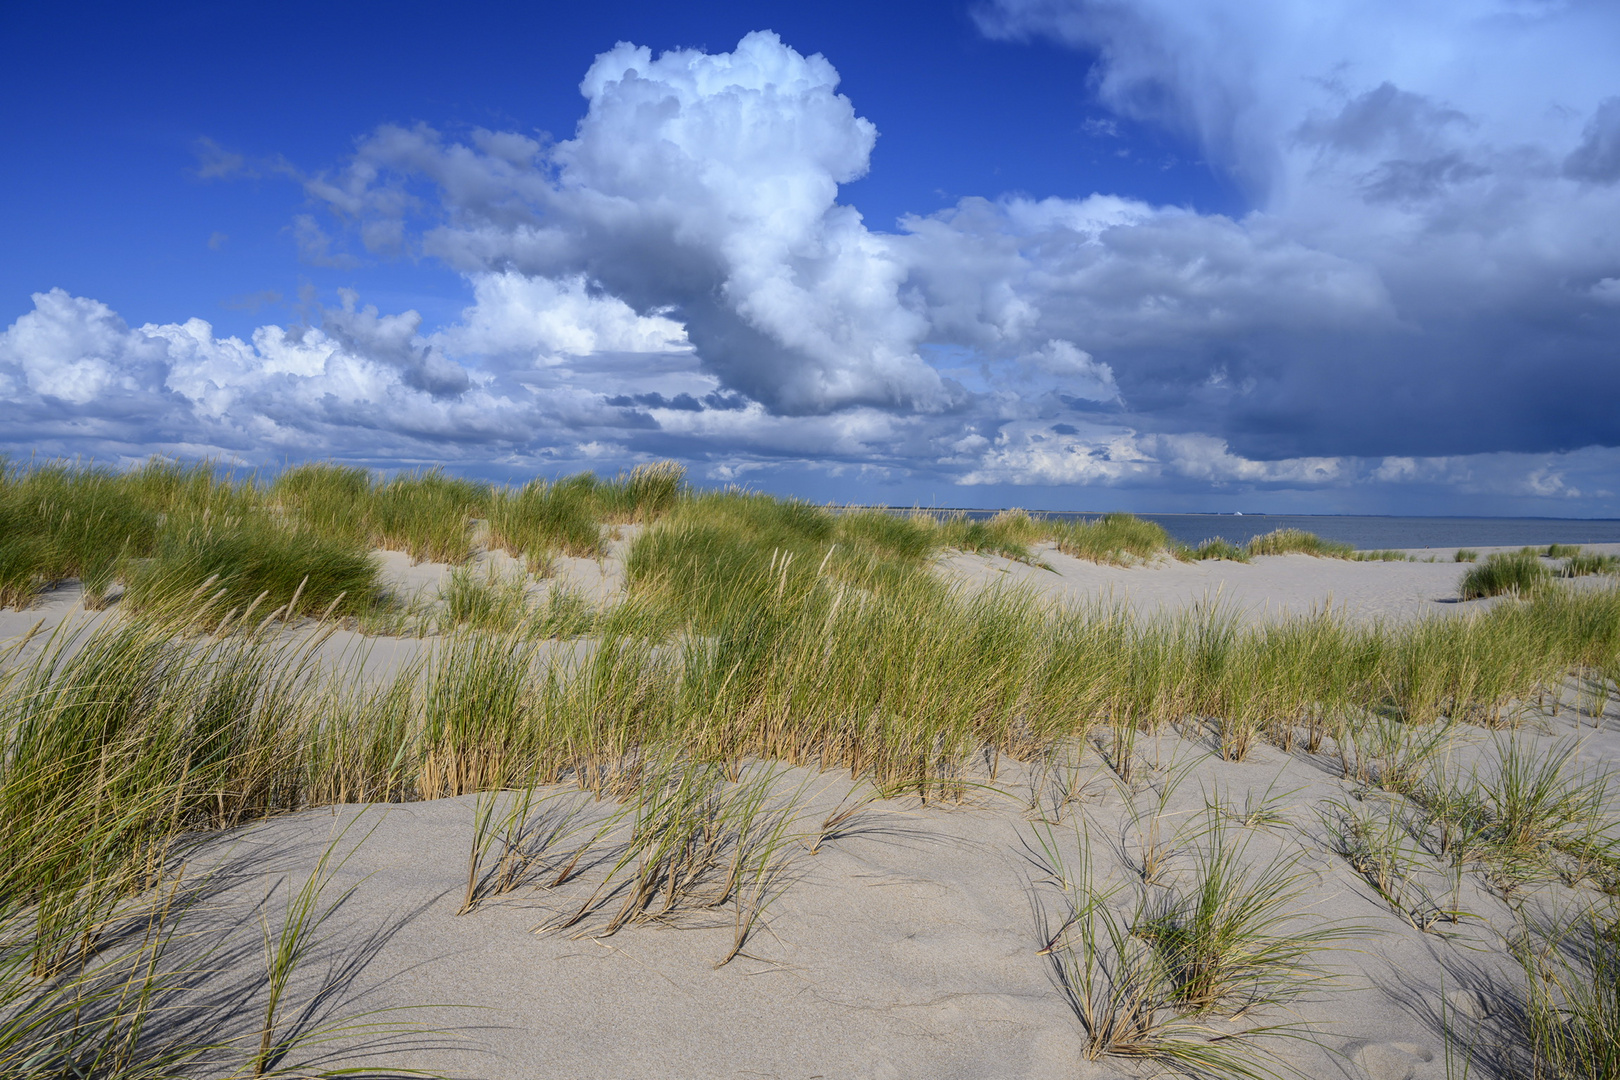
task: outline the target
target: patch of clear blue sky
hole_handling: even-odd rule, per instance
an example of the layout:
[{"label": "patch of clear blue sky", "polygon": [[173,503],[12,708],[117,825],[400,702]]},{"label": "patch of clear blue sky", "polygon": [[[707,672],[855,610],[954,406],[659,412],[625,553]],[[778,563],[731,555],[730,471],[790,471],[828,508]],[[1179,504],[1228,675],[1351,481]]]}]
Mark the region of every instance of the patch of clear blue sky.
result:
[{"label": "patch of clear blue sky", "polygon": [[468,296],[458,277],[435,263],[369,261],[348,270],[301,265],[289,226],[295,214],[310,211],[297,184],[282,176],[207,182],[194,176],[196,141],[203,137],[250,158],[284,157],[305,172],[335,165],[378,123],[422,121],[451,132],[474,127],[570,135],[585,105],[576,86],[595,55],[623,38],[658,50],[691,46],[726,52],[749,30],[771,28],[800,53],[824,53],[843,75],[842,90],[881,131],[870,175],[844,189],[841,200],[860,208],[872,228],[891,229],[903,213],[931,213],[966,195],[1082,196],[1099,191],[1234,215],[1246,209],[1240,191],[1201,162],[1196,148],[1156,131],[1120,122],[1114,135],[1087,82],[1091,58],[1047,45],[987,41],[975,30],[967,3],[897,3],[848,0],[785,3],[223,4],[0,5],[0,133],[8,165],[0,173],[0,327],[29,310],[28,293],[56,286],[106,302],[132,323],[203,317],[228,334],[297,318],[301,286],[329,304],[343,285],[386,312],[415,307],[432,326],[455,319]]}]

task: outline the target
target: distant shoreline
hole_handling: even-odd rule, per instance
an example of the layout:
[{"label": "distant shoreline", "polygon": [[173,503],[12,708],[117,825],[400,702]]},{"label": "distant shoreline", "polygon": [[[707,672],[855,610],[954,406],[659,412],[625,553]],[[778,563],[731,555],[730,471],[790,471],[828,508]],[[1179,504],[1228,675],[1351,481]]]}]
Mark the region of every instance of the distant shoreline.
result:
[{"label": "distant shoreline", "polygon": [[[1300,529],[1363,550],[1409,550],[1466,547],[1513,547],[1555,544],[1620,544],[1620,519],[1582,518],[1276,514],[1136,513],[1136,517],[1159,524],[1175,541],[1195,546],[1216,536],[1241,545],[1252,538],[1282,528]],[[989,519],[1007,510],[989,508],[919,507],[832,505],[834,511],[874,510],[895,513],[923,513],[940,517],[961,515],[974,520]],[[1028,511],[1033,517],[1072,521],[1096,520],[1105,514],[1101,511]]]}]

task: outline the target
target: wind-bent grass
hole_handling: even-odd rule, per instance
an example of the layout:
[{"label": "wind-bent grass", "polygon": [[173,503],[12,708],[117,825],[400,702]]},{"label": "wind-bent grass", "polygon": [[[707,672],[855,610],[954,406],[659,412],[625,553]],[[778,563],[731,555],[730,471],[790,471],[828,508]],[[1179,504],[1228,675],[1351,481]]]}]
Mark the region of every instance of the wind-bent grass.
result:
[{"label": "wind-bent grass", "polygon": [[333,878],[358,848],[358,843],[334,862],[337,847],[347,832],[347,825],[326,847],[312,871],[298,890],[284,900],[281,921],[273,927],[267,918],[260,917],[266,970],[264,1011],[257,1051],[250,1063],[254,1077],[263,1076],[281,1062],[296,1045],[308,1039],[310,1032],[284,1032],[283,999],[293,975],[303,966],[318,942],[316,935],[329,916],[359,887],[353,884],[330,903],[323,903],[323,897]]},{"label": "wind-bent grass", "polygon": [[202,519],[171,525],[161,536],[151,557],[139,563],[130,574],[125,600],[136,610],[171,613],[185,622],[195,614],[200,601],[207,601],[213,621],[253,609],[263,616],[279,610],[287,615],[311,615],[334,610],[346,614],[362,611],[375,602],[379,589],[379,566],[375,556],[359,545],[326,538],[314,532],[257,517],[244,521],[217,521]]},{"label": "wind-bent grass", "polygon": [[1551,572],[1534,551],[1515,553],[1495,553],[1464,573],[1459,583],[1459,593],[1463,601],[1507,594],[1528,595],[1543,587],[1551,578]]},{"label": "wind-bent grass", "polygon": [[[623,814],[612,817],[594,839],[602,839],[622,816],[629,821],[629,834],[618,856],[599,883],[572,913],[537,927],[537,932],[559,931],[587,924],[575,936],[608,937],[633,924],[688,919],[732,903],[732,945],[714,966],[723,966],[742,953],[751,933],[782,886],[795,846],[790,833],[800,792],[775,797],[776,769],[766,768],[728,783],[723,766],[690,759],[676,748],[660,747],[637,763]],[[609,914],[613,899],[622,892],[624,900]],[[578,852],[558,880],[567,876],[579,857]]]},{"label": "wind-bent grass", "polygon": [[183,924],[199,883],[183,885],[174,857],[176,838],[189,830],[224,827],[297,800],[294,760],[319,637],[294,646],[271,644],[264,636],[176,639],[172,629],[133,622],[86,634],[61,631],[35,659],[0,672],[0,942],[0,1071],[8,1075],[125,1077],[271,1074],[294,1048],[333,1033],[287,1028],[279,1020],[290,975],[303,955],[313,906],[293,904],[293,925],[276,933],[263,991],[271,1004],[252,1051],[216,1017],[179,1022],[197,1011],[186,999],[200,972],[176,965],[170,945],[186,935]]},{"label": "wind-bent grass", "polygon": [[1459,548],[1454,555],[1454,561],[1458,563],[1473,563],[1478,559],[1479,555],[1477,550],[1465,548]]}]

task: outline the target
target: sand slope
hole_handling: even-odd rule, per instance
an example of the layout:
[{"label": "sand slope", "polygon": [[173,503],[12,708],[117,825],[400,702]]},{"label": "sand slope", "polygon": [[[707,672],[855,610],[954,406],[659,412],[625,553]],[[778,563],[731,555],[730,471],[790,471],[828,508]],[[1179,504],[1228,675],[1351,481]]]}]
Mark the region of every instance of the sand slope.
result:
[{"label": "sand slope", "polygon": [[[715,970],[731,941],[730,908],[672,925],[635,925],[604,939],[532,931],[575,907],[600,878],[601,864],[559,890],[531,883],[459,917],[475,799],[304,812],[210,840],[193,865],[224,857],[236,873],[203,917],[231,924],[270,894],[270,912],[346,823],[343,851],[369,831],[337,879],[357,889],[326,925],[327,953],[302,989],[313,994],[329,963],[363,961],[326,1004],[333,1014],[388,1006],[431,1006],[398,1017],[433,1034],[389,1040],[364,1062],[497,1078],[1079,1078],[1134,1075],[1122,1060],[1084,1061],[1080,1029],[1044,947],[1062,924],[1061,890],[1041,840],[1057,845],[1072,875],[1086,847],[1101,879],[1134,890],[1147,826],[1156,816],[1175,856],[1154,894],[1186,887],[1211,822],[1220,821],[1252,867],[1294,858],[1303,878],[1293,926],[1356,926],[1355,934],[1314,955],[1329,980],[1288,1009],[1263,1012],[1257,1021],[1302,1023],[1320,1045],[1278,1040],[1280,1058],[1312,1077],[1445,1078],[1443,1025],[1450,1022],[1475,1049],[1475,1075],[1511,1075],[1518,974],[1504,946],[1515,925],[1511,909],[1474,867],[1452,883],[1443,863],[1428,858],[1423,887],[1471,916],[1427,934],[1399,916],[1335,853],[1322,815],[1333,800],[1368,812],[1404,802],[1343,780],[1335,757],[1259,747],[1245,763],[1220,762],[1204,734],[1143,736],[1135,785],[1123,784],[1092,748],[1032,766],[1006,762],[993,784],[985,773],[961,805],[878,799],[815,855],[800,844],[785,888],[738,960]],[[1548,716],[1515,736],[1543,748],[1577,737],[1583,766],[1611,767],[1620,755],[1620,710],[1602,717]],[[847,774],[783,773],[777,791],[802,791],[801,830],[810,831],[853,788]],[[1549,881],[1522,886],[1512,900],[1528,912],[1567,910],[1597,894]],[[1464,729],[1449,756],[1455,768],[1488,767],[1496,734]],[[1268,801],[1276,819],[1244,826],[1237,820]],[[589,797],[560,786],[551,806]],[[561,844],[548,864],[554,868],[571,848]]]}]

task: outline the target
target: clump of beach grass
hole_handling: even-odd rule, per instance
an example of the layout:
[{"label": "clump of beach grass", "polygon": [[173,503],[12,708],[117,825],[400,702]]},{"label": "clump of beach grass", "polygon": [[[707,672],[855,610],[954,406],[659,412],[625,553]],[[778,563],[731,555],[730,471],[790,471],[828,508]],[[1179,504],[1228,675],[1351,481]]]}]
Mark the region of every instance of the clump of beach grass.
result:
[{"label": "clump of beach grass", "polygon": [[1276,1076],[1275,1040],[1311,1038],[1296,1022],[1265,1022],[1260,1016],[1326,984],[1328,975],[1305,960],[1317,949],[1356,931],[1336,924],[1292,925],[1303,877],[1286,858],[1253,870],[1242,862],[1243,844],[1232,845],[1216,823],[1190,877],[1167,897],[1154,899],[1142,886],[1106,885],[1093,863],[1087,829],[1077,821],[1071,846],[1052,827],[1037,828],[1035,839],[1050,881],[1060,893],[1055,925],[1045,919],[1038,954],[1047,957],[1055,979],[1082,1031],[1083,1055],[1089,1060],[1117,1057],[1192,1076],[1258,1078]]},{"label": "clump of beach grass", "polygon": [[1173,549],[1172,541],[1161,525],[1124,513],[1110,513],[1090,522],[1070,522],[1048,521],[1044,526],[1060,551],[1067,555],[1104,564],[1133,565],[1148,561]]},{"label": "clump of beach grass", "polygon": [[451,627],[480,629],[500,633],[513,631],[527,624],[532,616],[526,577],[501,573],[491,566],[481,570],[470,565],[463,565],[452,569],[438,593],[443,622]]},{"label": "clump of beach grass", "polygon": [[491,495],[488,486],[448,475],[438,468],[425,471],[401,474],[373,489],[366,510],[374,541],[384,548],[405,551],[415,562],[430,561],[459,564],[471,557],[471,519],[480,515]]},{"label": "clump of beach grass", "polygon": [[1458,563],[1472,563],[1478,560],[1479,554],[1477,550],[1465,548],[1459,548],[1454,555],[1454,561]]},{"label": "clump of beach grass", "polygon": [[1509,891],[1524,880],[1556,876],[1576,879],[1620,865],[1620,821],[1616,820],[1614,795],[1608,774],[1578,772],[1571,768],[1576,746],[1568,741],[1539,754],[1527,739],[1501,737],[1496,741],[1494,761],[1461,775],[1438,770],[1415,794],[1443,830],[1443,845],[1453,856],[1491,864],[1493,880]]},{"label": "clump of beach grass", "polygon": [[1353,558],[1356,552],[1352,544],[1326,540],[1313,533],[1293,528],[1282,528],[1266,534],[1254,537],[1246,544],[1249,556],[1299,554],[1346,559]]},{"label": "clump of beach grass", "polygon": [[1249,837],[1232,838],[1229,825],[1213,819],[1196,854],[1190,882],[1181,883],[1146,910],[1132,930],[1149,943],[1159,958],[1169,982],[1169,1000],[1179,1008],[1197,1014],[1239,1015],[1264,1006],[1281,1005],[1321,985],[1327,976],[1309,959],[1327,944],[1361,933],[1359,928],[1317,921],[1307,926],[1295,926],[1306,881],[1310,878],[1300,855],[1279,855],[1255,868],[1247,857]]},{"label": "clump of beach grass", "polygon": [[961,551],[997,555],[1019,561],[1029,561],[1031,557],[1030,546],[1047,534],[1043,526],[1051,524],[1038,522],[1023,510],[1006,510],[987,520],[971,520],[962,515],[954,515],[938,521],[930,516],[927,520],[936,523],[932,530],[935,548],[951,548]]},{"label": "clump of beach grass", "polygon": [[1383,549],[1379,550],[1355,550],[1348,557],[1354,561],[1367,562],[1413,562],[1417,561],[1416,557],[1402,551]]},{"label": "clump of beach grass", "polygon": [[1569,554],[1558,572],[1558,576],[1565,578],[1572,578],[1600,574],[1613,574],[1620,573],[1620,556],[1578,550]]},{"label": "clump of beach grass", "polygon": [[1232,543],[1221,537],[1213,537],[1206,540],[1194,548],[1184,549],[1186,558],[1197,561],[1212,560],[1225,560],[1245,563],[1250,561],[1250,554],[1247,548]]},{"label": "clump of beach grass", "polygon": [[559,552],[572,556],[597,557],[602,551],[601,511],[596,499],[596,483],[588,475],[552,483],[537,480],[515,491],[498,493],[490,506],[490,545],[526,560],[532,572],[550,573],[550,556]]},{"label": "clump of beach grass", "polygon": [[213,623],[234,613],[245,616],[250,607],[261,617],[278,611],[285,615],[312,615],[334,610],[347,614],[366,609],[378,597],[380,566],[366,547],[325,537],[311,530],[283,524],[260,514],[241,520],[199,518],[169,523],[160,536],[149,558],[136,562],[129,572],[125,601],[135,610],[166,613],[188,622],[206,601],[205,621]]},{"label": "clump of beach grass", "polygon": [[1544,586],[1552,576],[1551,571],[1534,551],[1514,553],[1495,553],[1463,574],[1459,584],[1459,594],[1464,601],[1507,594],[1530,595]]},{"label": "clump of beach grass", "polygon": [[1524,1036],[1528,1045],[1533,1075],[1551,1080],[1611,1080],[1620,1075],[1620,914],[1612,903],[1590,905],[1580,912],[1538,921],[1523,917],[1511,950],[1524,975]]}]

